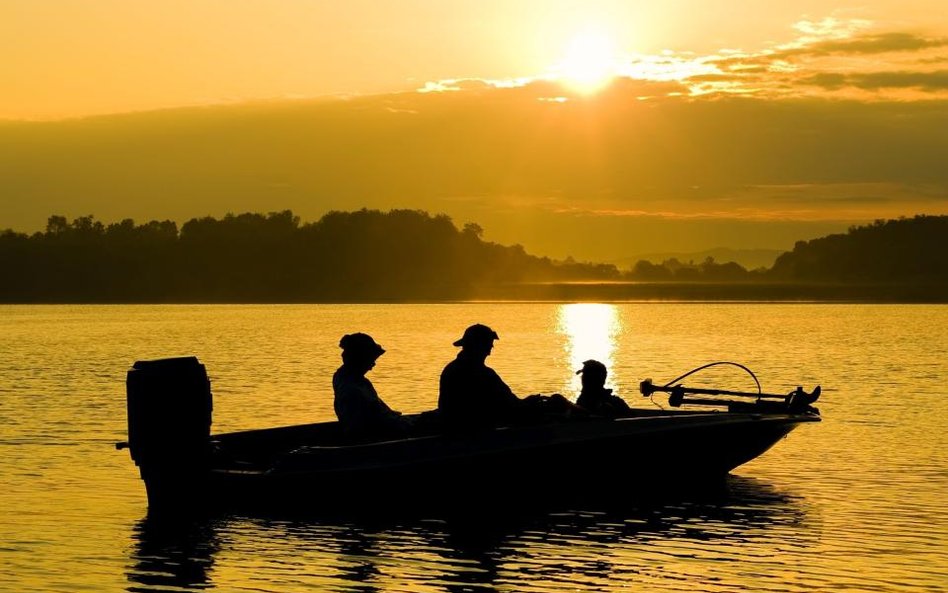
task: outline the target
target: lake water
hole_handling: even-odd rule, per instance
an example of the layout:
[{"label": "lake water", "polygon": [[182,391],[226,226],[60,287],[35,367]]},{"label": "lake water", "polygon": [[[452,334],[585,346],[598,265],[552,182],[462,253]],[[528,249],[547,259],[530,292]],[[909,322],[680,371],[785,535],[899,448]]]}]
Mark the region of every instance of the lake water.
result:
[{"label": "lake water", "polygon": [[[435,305],[167,306],[0,306],[0,591],[480,591],[768,591],[948,591],[948,375],[948,306],[780,304],[501,304]],[[588,357],[608,363],[611,386],[636,407],[654,406],[635,392],[638,382],[647,376],[663,383],[698,365],[719,360],[740,362],[755,370],[766,392],[823,384],[822,423],[802,426],[764,456],[736,470],[723,491],[636,502],[634,483],[629,486],[629,505],[618,508],[569,508],[505,517],[422,516],[335,520],[272,516],[221,516],[181,525],[147,521],[144,488],[126,451],[115,451],[114,442],[125,439],[124,373],[134,360],[196,354],[209,370],[215,399],[214,432],[332,419],[330,376],[339,363],[338,337],[353,330],[370,332],[387,350],[370,377],[391,406],[410,413],[435,406],[439,371],[456,353],[451,343],[473,321],[491,324],[501,337],[489,362],[519,394],[559,392],[575,399],[579,386],[575,372]],[[686,383],[749,390],[754,382],[732,368],[716,368]],[[378,511],[397,505],[397,485],[380,485]],[[634,472],[636,457],[662,455],[660,450],[615,459],[616,471]]]}]

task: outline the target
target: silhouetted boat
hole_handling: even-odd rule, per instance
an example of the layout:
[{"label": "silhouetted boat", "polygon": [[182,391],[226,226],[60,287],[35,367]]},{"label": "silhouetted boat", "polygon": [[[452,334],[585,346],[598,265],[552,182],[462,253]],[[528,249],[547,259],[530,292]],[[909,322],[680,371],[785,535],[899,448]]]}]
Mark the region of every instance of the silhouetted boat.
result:
[{"label": "silhouetted boat", "polygon": [[[531,495],[569,499],[579,496],[601,497],[675,483],[714,480],[762,454],[801,423],[820,421],[818,411],[810,405],[820,393],[806,394],[800,389],[786,396],[759,394],[753,403],[698,399],[700,404],[724,406],[725,410],[635,410],[633,417],[614,419],[595,418],[551,419],[460,434],[442,433],[435,411],[414,415],[416,429],[406,438],[362,443],[346,437],[336,422],[330,422],[210,435],[212,399],[205,367],[194,357],[137,362],[127,374],[129,441],[117,446],[129,448],[145,482],[150,508],[240,504],[288,505],[300,504],[323,508],[377,505],[380,499],[420,504],[466,500],[502,505],[512,498]],[[691,403],[687,396],[747,396],[741,393],[654,386],[645,381],[642,392],[670,391],[673,404]]]}]

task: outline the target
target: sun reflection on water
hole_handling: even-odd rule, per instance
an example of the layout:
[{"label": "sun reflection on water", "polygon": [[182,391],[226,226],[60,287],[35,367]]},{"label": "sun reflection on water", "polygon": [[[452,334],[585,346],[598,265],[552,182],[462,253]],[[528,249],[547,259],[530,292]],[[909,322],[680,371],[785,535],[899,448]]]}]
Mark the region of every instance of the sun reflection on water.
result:
[{"label": "sun reflection on water", "polygon": [[[611,369],[616,348],[617,338],[623,329],[617,306],[608,304],[580,303],[561,305],[558,312],[557,331],[567,337],[565,348],[570,367],[575,370],[579,369],[585,360],[594,359],[601,362]],[[580,386],[579,377],[573,375],[571,381],[571,385],[578,393]]]}]

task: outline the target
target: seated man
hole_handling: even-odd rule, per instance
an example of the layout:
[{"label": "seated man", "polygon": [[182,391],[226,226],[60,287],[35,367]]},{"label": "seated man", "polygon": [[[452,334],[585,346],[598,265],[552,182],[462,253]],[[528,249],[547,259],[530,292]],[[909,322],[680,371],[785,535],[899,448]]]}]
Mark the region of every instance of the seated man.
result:
[{"label": "seated man", "polygon": [[438,409],[446,425],[454,427],[482,427],[506,424],[519,419],[522,409],[522,403],[496,372],[484,363],[493,349],[493,342],[500,337],[486,325],[476,324],[467,328],[461,338],[453,343],[461,349],[456,358],[445,367],[440,378]]},{"label": "seated man", "polygon": [[462,348],[455,360],[446,365],[440,379],[438,410],[445,425],[451,428],[471,429],[507,425],[527,421],[541,421],[582,415],[586,413],[559,394],[547,396],[536,394],[522,399],[518,398],[496,372],[484,363],[493,349],[493,342],[500,337],[490,328],[480,323],[467,328],[462,337],[453,344]]},{"label": "seated man", "polygon": [[612,389],[605,389],[604,385],[607,375],[607,370],[604,364],[595,360],[588,360],[583,363],[583,368],[576,372],[581,375],[582,389],[576,403],[591,413],[599,416],[614,417],[621,417],[630,415],[631,409],[624,400],[612,394]]},{"label": "seated man", "polygon": [[363,333],[346,334],[340,341],[343,364],[333,375],[334,407],[337,417],[345,432],[356,438],[389,438],[405,435],[410,424],[380,399],[373,385],[366,377],[366,373],[374,367],[377,359],[386,351],[368,335]]}]

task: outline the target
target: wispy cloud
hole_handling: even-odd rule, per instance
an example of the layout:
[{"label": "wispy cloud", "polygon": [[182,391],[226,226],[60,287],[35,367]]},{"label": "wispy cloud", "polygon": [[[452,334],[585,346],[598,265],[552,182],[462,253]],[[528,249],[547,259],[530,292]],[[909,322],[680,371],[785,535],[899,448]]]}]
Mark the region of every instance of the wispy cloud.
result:
[{"label": "wispy cloud", "polygon": [[915,34],[902,32],[890,32],[877,34],[865,35],[854,38],[818,42],[801,49],[800,53],[804,53],[815,56],[823,56],[835,54],[876,54],[892,52],[909,52],[948,46],[948,38],[926,38]]},{"label": "wispy cloud", "polygon": [[[948,37],[928,37],[908,32],[864,32],[865,22],[843,24],[830,20],[817,23],[806,21],[798,24],[796,28],[806,34],[797,40],[758,52],[711,57],[707,60],[718,67],[722,75],[717,77],[694,77],[694,83],[716,83],[724,93],[729,86],[738,88],[750,86],[760,91],[784,96],[806,94],[804,87],[814,87],[833,92],[851,89],[875,92],[892,90],[938,93],[947,89],[942,71],[930,71],[930,65],[942,63],[948,56]],[[884,99],[896,98],[888,95],[879,95]],[[902,94],[899,98],[913,98]]]},{"label": "wispy cloud", "polygon": [[792,28],[803,34],[804,38],[810,40],[814,39],[841,38],[851,37],[859,31],[871,27],[873,22],[865,19],[841,19],[833,16],[817,20],[803,19],[794,24]]},{"label": "wispy cloud", "polygon": [[[739,207],[719,210],[696,210],[688,211],[625,209],[577,209],[558,211],[556,213],[603,218],[619,218],[656,219],[672,221],[751,221],[762,222],[812,220],[836,220],[839,213],[827,217],[825,208],[803,207],[780,209],[760,207]],[[861,218],[866,218],[864,212]]]},{"label": "wispy cloud", "polygon": [[443,92],[476,91],[500,88],[514,88],[527,85],[541,78],[539,77],[519,77],[521,78],[503,79],[467,78],[448,79],[426,82],[424,86],[416,90],[421,93],[434,92]]},{"label": "wispy cloud", "polygon": [[870,90],[901,88],[908,88],[934,92],[948,90],[948,69],[931,72],[918,72],[902,71],[878,72],[859,74],[820,73],[800,80],[805,84],[810,84],[828,89],[837,89],[845,87],[853,87]]}]

